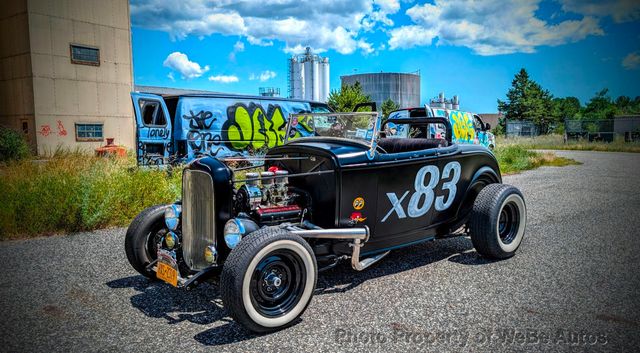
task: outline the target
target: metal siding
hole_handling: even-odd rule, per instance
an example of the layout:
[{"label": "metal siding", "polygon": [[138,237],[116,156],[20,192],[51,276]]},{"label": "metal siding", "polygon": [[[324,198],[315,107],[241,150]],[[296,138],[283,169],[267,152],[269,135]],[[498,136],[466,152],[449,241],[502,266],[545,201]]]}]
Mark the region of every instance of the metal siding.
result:
[{"label": "metal siding", "polygon": [[367,74],[361,74],[341,76],[342,84],[348,84],[352,85],[359,81],[364,93],[370,95],[372,100],[380,107],[383,101],[390,98],[401,106],[401,108],[411,108],[420,106],[420,76],[415,74],[399,73],[371,73]]}]

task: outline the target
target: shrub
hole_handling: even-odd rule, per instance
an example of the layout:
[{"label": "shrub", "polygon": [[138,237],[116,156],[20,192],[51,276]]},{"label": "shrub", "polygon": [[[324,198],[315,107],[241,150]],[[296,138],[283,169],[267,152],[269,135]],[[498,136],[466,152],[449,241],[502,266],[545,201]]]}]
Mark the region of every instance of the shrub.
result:
[{"label": "shrub", "polygon": [[29,147],[22,134],[14,130],[0,126],[0,162],[3,162],[19,160],[26,158],[30,155]]},{"label": "shrub", "polygon": [[10,164],[0,170],[0,212],[0,228],[3,229],[0,239],[68,232],[91,230],[111,226],[126,226],[141,210],[152,205],[172,202],[180,197],[181,171],[170,173],[165,170],[137,168],[133,158],[120,159],[92,157],[75,153],[60,153],[45,162],[38,162],[27,160]]}]

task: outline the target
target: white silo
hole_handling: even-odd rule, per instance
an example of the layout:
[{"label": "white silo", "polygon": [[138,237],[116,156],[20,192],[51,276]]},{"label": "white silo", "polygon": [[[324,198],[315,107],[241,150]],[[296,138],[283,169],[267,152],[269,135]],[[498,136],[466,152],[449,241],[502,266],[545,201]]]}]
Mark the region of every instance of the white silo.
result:
[{"label": "white silo", "polygon": [[329,91],[329,62],[327,58],[322,58],[312,53],[308,46],[305,53],[301,55],[295,56],[289,59],[289,97],[292,98],[324,102],[328,99]]},{"label": "white silo", "polygon": [[322,101],[327,101],[330,93],[329,79],[330,81],[329,59],[325,57],[320,64],[320,70],[322,79],[320,83],[320,97]]}]

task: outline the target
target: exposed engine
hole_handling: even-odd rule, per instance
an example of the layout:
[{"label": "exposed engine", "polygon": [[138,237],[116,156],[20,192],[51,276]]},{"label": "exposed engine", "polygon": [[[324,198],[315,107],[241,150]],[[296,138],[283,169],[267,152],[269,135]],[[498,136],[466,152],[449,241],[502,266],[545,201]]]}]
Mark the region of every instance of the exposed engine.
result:
[{"label": "exposed engine", "polygon": [[302,209],[296,202],[300,196],[296,193],[289,190],[288,171],[283,170],[273,169],[274,170],[257,173],[246,173],[246,183],[240,187],[236,194],[236,211],[249,214],[257,223],[267,225],[289,221],[299,221],[302,214]]}]

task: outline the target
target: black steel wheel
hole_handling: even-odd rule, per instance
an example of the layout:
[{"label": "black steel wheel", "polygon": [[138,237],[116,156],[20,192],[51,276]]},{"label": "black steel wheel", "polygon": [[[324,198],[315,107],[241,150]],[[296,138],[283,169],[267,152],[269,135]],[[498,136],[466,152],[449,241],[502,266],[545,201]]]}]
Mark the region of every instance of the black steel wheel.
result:
[{"label": "black steel wheel", "polygon": [[278,250],[270,253],[258,263],[254,271],[251,281],[251,286],[250,290],[252,303],[261,314],[268,317],[278,317],[291,310],[299,301],[302,295],[306,278],[303,261],[298,254],[290,250]]},{"label": "black steel wheel", "polygon": [[517,205],[514,201],[510,201],[504,205],[500,213],[498,223],[498,231],[500,239],[503,244],[511,244],[517,236],[519,228],[520,218],[519,209]]},{"label": "black steel wheel", "polygon": [[125,238],[125,249],[128,260],[134,269],[144,276],[151,278],[155,278],[155,273],[146,269],[149,264],[157,258],[157,245],[160,240],[167,231],[164,221],[164,212],[168,205],[156,205],[148,208],[142,211],[133,221],[127,230]]},{"label": "black steel wheel", "polygon": [[521,192],[513,186],[502,184],[490,184],[481,190],[476,199],[469,220],[469,232],[474,246],[479,253],[489,258],[502,259],[513,256],[520,245],[524,236],[526,224],[526,206]]},{"label": "black steel wheel", "polygon": [[275,227],[266,227],[248,235],[231,251],[223,267],[220,284],[221,295],[226,308],[236,321],[252,331],[262,333],[274,331],[291,325],[300,317],[310,302],[315,288],[317,276],[317,264],[312,250],[304,239],[285,230]]}]

